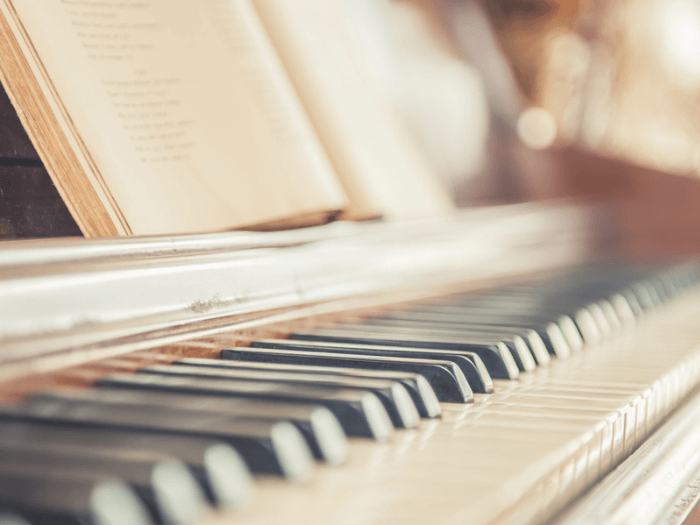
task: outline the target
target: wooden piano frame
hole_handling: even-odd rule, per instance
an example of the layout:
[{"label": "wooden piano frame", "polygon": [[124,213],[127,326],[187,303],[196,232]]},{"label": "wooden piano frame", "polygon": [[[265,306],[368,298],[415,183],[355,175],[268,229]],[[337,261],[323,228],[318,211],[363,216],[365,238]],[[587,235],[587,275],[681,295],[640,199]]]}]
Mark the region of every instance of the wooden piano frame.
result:
[{"label": "wooden piano frame", "polygon": [[[604,241],[599,234],[600,209],[563,203],[558,205],[521,205],[466,211],[449,218],[403,224],[336,224],[300,231],[265,233],[226,233],[177,237],[106,240],[63,239],[6,242],[0,248],[0,392],[5,402],[17,402],[32,392],[53,385],[57,371],[155,348],[180,356],[193,344],[205,349],[224,335],[229,344],[246,344],[262,334],[277,334],[337,317],[374,309],[379,306],[484,287],[586,261]],[[650,516],[649,505],[667,509],[679,524],[689,516],[700,491],[700,399],[695,399],[594,491],[569,511],[560,523],[587,523],[591,515],[602,522],[621,522],[640,515],[641,502]],[[661,478],[665,479],[664,492],[653,498]]]}]

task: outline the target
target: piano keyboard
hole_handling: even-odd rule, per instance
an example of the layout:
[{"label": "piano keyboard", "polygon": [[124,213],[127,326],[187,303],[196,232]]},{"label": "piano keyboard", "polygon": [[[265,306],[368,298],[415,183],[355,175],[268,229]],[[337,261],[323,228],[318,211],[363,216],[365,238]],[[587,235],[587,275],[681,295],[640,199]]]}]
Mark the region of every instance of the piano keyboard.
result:
[{"label": "piano keyboard", "polygon": [[18,406],[0,406],[0,509],[7,511],[0,524],[106,524],[279,523],[293,519],[309,523],[529,523],[545,521],[631,454],[700,381],[699,270],[692,264],[656,271],[597,264],[523,284],[390,307],[372,315],[289,334],[288,339],[260,338],[248,346],[219,346],[221,359],[212,359],[212,343],[192,341],[188,353],[209,357],[180,357],[144,351],[62,373],[53,381],[80,388],[40,389]]}]

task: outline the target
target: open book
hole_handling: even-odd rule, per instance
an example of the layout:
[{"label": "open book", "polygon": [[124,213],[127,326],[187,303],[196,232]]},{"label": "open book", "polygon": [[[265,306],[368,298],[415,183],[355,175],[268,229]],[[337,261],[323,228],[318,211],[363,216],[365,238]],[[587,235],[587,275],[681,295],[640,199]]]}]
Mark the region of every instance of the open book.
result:
[{"label": "open book", "polygon": [[[343,211],[355,218],[432,215],[450,208],[449,200],[416,151],[401,136],[401,125],[392,122],[389,109],[365,94],[365,103],[373,103],[360,121],[371,127],[348,125],[342,98],[318,101],[322,109],[314,107],[314,94],[324,90],[323,79],[307,78],[316,58],[302,54],[280,57],[275,47],[304,36],[297,19],[287,30],[264,8],[266,26],[250,0],[123,0],[0,0],[0,78],[41,158],[85,236],[186,233],[248,227],[285,227],[323,222]],[[335,130],[329,104],[334,104],[340,116]],[[403,207],[394,203],[402,194],[409,197]],[[373,114],[379,122],[380,133],[371,126]],[[309,44],[300,40],[298,50]]]}]

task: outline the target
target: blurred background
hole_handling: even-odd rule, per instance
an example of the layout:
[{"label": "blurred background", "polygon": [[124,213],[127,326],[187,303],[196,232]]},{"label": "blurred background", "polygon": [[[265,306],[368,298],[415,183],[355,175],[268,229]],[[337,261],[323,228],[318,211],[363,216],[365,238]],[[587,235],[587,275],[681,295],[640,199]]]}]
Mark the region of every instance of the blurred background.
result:
[{"label": "blurred background", "polygon": [[504,162],[509,150],[521,144],[534,151],[573,145],[610,157],[673,174],[696,176],[700,167],[698,100],[700,93],[700,3],[696,0],[625,0],[614,2],[591,0],[368,0],[347,3],[356,13],[355,25],[371,63],[395,104],[461,204],[511,198],[528,199],[542,191],[536,181],[521,181],[521,170]]},{"label": "blurred background", "polygon": [[367,0],[355,3],[356,26],[379,79],[460,206],[507,203],[556,198],[593,198],[611,205],[610,227],[622,230],[623,250],[637,257],[697,252],[700,247],[700,182],[700,0]]},{"label": "blurred background", "polygon": [[[700,0],[346,0],[327,0],[344,3],[348,24],[357,36],[355,49],[348,49],[372,71],[379,91],[390,100],[460,207],[557,199],[590,198],[610,204],[609,227],[623,233],[623,249],[631,254],[684,253],[700,251],[700,121]],[[80,235],[34,151],[23,143],[22,130],[7,99],[0,101],[0,143],[11,142],[18,155],[22,176],[6,176],[7,166],[0,166],[0,238]]]}]

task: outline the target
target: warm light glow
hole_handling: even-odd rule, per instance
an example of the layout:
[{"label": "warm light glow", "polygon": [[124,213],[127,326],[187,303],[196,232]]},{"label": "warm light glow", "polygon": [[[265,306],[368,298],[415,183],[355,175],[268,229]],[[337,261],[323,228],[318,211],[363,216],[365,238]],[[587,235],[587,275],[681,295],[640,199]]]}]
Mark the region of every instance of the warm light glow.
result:
[{"label": "warm light glow", "polygon": [[531,107],[522,112],[518,119],[517,128],[518,135],[521,141],[527,146],[533,149],[544,149],[550,147],[555,141],[557,134],[557,125],[555,120],[551,113],[543,108],[535,107]]},{"label": "warm light glow", "polygon": [[659,22],[662,31],[661,36],[660,49],[664,63],[671,77],[678,83],[687,87],[697,87],[700,83],[700,3],[696,0],[665,0],[659,5],[662,10]]}]

